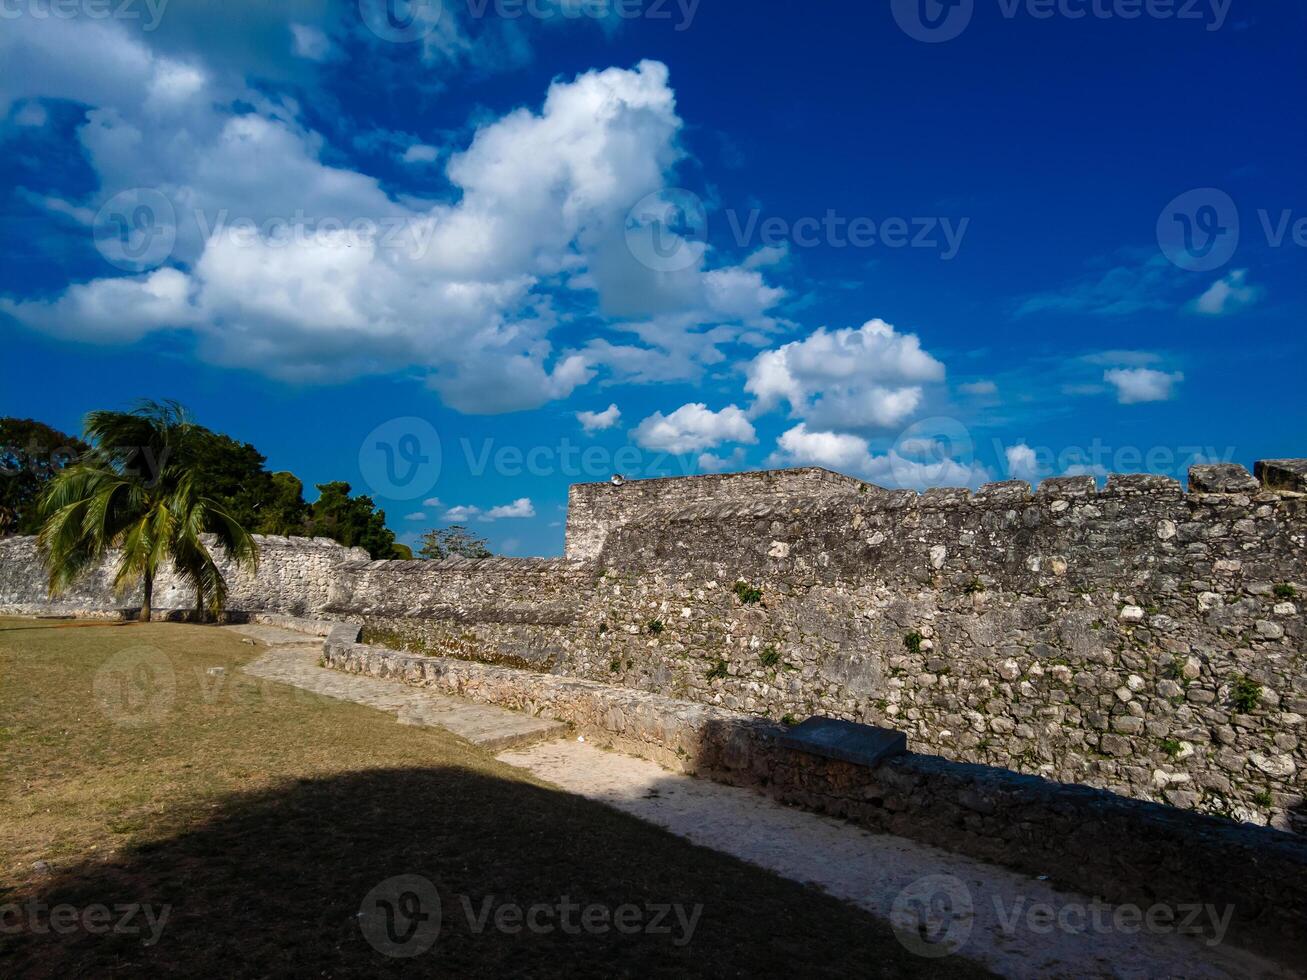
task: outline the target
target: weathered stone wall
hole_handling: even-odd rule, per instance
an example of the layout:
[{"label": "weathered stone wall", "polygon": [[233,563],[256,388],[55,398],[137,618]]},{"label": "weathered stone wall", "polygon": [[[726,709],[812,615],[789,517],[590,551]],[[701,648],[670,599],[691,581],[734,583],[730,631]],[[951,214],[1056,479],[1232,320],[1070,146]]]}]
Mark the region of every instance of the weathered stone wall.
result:
[{"label": "weathered stone wall", "polygon": [[351,564],[337,580],[326,610],[364,625],[369,638],[397,647],[415,646],[426,652],[546,670],[562,666],[562,653],[568,649],[589,596],[594,592],[594,570],[590,564],[567,560],[493,558],[481,560],[452,558],[442,562],[382,561]]},{"label": "weathered stone wall", "polygon": [[996,484],[979,491],[892,492],[854,484],[858,491],[810,496],[762,495],[746,502],[685,504],[663,483],[658,506],[639,496],[631,523],[611,526],[595,562],[541,565],[529,579],[500,564],[377,569],[331,609],[366,622],[388,644],[596,679],[776,719],[824,714],[906,730],[913,750],[997,766],[1288,829],[1307,830],[1307,640],[1298,595],[1307,590],[1307,499],[1290,489],[1267,491],[1239,467],[1196,469],[1192,493],[1165,477],[1113,477],[1101,492],[1090,478],[1049,480],[1033,495],[1026,484]]},{"label": "weathered stone wall", "polygon": [[823,469],[805,468],[632,481],[615,485],[611,483],[576,484],[570,488],[566,532],[565,556],[571,559],[592,559],[598,556],[610,531],[637,520],[649,509],[673,503],[680,505],[714,503],[724,504],[799,496],[813,498],[830,494],[854,492],[867,485],[855,479]]},{"label": "weathered stone wall", "polygon": [[356,643],[357,628],[343,626],[333,630],[324,647],[325,663],[338,670],[382,677],[563,720],[592,741],[662,763],[669,768],[761,790],[785,802],[841,817],[876,831],[889,832],[1042,876],[1110,902],[1231,907],[1231,937],[1296,962],[1307,954],[1307,843],[1300,838],[1122,797],[1086,787],[1064,785],[1002,769],[953,762],[933,755],[906,754],[871,768],[818,757],[780,745],[781,726],[746,714],[583,679],[536,675],[519,670],[447,658],[410,655]]},{"label": "weathered stone wall", "polygon": [[[228,609],[244,612],[268,612],[299,616],[320,613],[327,604],[329,592],[341,566],[368,558],[364,550],[346,548],[331,540],[256,535],[261,550],[257,571],[234,567],[220,554],[216,557],[229,586]],[[142,599],[140,587],[118,594],[112,586],[116,563],[112,558],[89,572],[67,592],[51,600],[34,536],[0,539],[0,611],[24,613],[111,613],[139,609]],[[195,592],[168,567],[156,583],[153,606],[162,610],[194,608]]]}]

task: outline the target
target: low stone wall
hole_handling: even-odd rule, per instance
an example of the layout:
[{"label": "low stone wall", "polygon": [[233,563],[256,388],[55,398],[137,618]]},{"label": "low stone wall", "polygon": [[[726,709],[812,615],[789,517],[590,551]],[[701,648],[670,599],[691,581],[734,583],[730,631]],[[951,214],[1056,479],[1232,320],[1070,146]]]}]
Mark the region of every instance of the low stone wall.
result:
[{"label": "low stone wall", "polygon": [[[294,616],[319,614],[327,605],[330,592],[343,565],[368,559],[366,551],[347,548],[328,538],[297,538],[259,535],[259,562],[256,572],[233,566],[220,552],[215,556],[229,587],[228,609],[243,612],[265,612]],[[36,537],[0,538],[0,612],[31,614],[120,615],[138,610],[142,601],[140,586],[119,594],[112,585],[117,563],[112,557],[89,572],[67,592],[52,599],[47,593],[47,579],[38,551]],[[162,611],[194,609],[195,595],[190,587],[168,566],[156,583],[152,607]]]},{"label": "low stone wall", "polygon": [[343,671],[385,678],[566,721],[587,737],[671,768],[765,791],[781,801],[836,816],[872,830],[892,833],[1037,875],[1047,875],[1066,886],[1113,903],[1234,906],[1230,937],[1293,958],[1307,955],[1307,842],[1296,836],[1227,821],[991,767],[957,763],[933,755],[907,754],[872,768],[821,758],[777,744],[784,727],[746,714],[601,683],[444,658],[411,655],[356,643],[358,627],[342,625],[331,632],[324,647],[325,665]]}]

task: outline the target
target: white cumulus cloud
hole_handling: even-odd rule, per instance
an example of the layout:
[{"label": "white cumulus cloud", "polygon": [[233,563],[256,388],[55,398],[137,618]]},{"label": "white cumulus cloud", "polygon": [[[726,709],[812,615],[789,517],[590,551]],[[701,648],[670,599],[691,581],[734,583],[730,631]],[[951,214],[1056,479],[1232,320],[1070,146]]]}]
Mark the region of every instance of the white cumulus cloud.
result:
[{"label": "white cumulus cloud", "polygon": [[620,420],[621,414],[619,407],[614,403],[602,411],[580,411],[575,414],[585,432],[590,433],[610,429],[617,425]]},{"label": "white cumulus cloud", "polygon": [[924,350],[917,335],[903,333],[877,318],[856,329],[817,330],[808,337],[759,354],[747,368],[746,390],[755,396],[754,413],[767,411],[783,401],[789,404],[792,415],[809,422],[818,429],[882,429],[896,426],[913,415],[923,401],[923,384],[943,382],[945,366]]},{"label": "white cumulus cloud", "polygon": [[470,521],[490,522],[503,519],[524,519],[536,516],[533,502],[528,498],[520,498],[509,504],[497,506],[487,509],[472,505],[461,505],[449,508],[444,516],[446,520],[459,522]]},{"label": "white cumulus cloud", "polygon": [[1237,312],[1254,304],[1261,298],[1263,291],[1261,287],[1247,284],[1248,269],[1233,270],[1229,275],[1216,282],[1191,304],[1191,309],[1200,314],[1210,316],[1221,316]]},{"label": "white cumulus cloud", "polygon": [[1116,389],[1117,399],[1120,404],[1130,404],[1171,400],[1174,395],[1175,386],[1184,380],[1184,375],[1180,372],[1168,373],[1148,368],[1130,368],[1126,369],[1112,369],[1105,372],[1103,378]]},{"label": "white cumulus cloud", "polygon": [[668,415],[656,412],[644,419],[632,432],[633,440],[643,448],[677,454],[707,450],[726,442],[755,443],[757,438],[754,428],[743,411],[737,405],[730,405],[717,412],[711,411],[704,403],[691,403],[682,406]]}]

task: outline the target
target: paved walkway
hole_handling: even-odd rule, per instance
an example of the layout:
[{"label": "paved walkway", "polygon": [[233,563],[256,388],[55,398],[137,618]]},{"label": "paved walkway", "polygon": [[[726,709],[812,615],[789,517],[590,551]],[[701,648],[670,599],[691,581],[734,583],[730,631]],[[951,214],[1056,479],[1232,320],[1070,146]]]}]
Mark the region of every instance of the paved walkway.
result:
[{"label": "paved walkway", "polygon": [[395,714],[401,724],[444,728],[470,742],[491,751],[526,745],[544,738],[557,738],[567,734],[567,724],[551,719],[537,718],[499,707],[462,700],[394,681],[347,674],[321,667],[322,638],[264,625],[242,625],[227,628],[270,646],[269,652],[245,667],[245,672],[258,677],[289,684],[321,695],[362,704]]},{"label": "paved walkway", "polygon": [[[574,793],[604,803],[665,828],[697,844],[722,851],[787,877],[822,889],[896,925],[905,944],[924,955],[953,950],[1007,977],[1226,978],[1292,977],[1296,975],[1243,951],[1201,940],[1112,926],[1114,911],[1080,894],[1057,890],[1046,882],[899,837],[866,832],[849,824],[779,804],[751,791],[669,772],[648,761],[602,750],[565,735],[565,726],[491,706],[462,701],[393,681],[346,674],[318,667],[322,639],[267,626],[229,627],[270,646],[268,652],[244,669],[250,674],[397,713],[399,721],[440,726],[500,753],[498,757]],[[1197,920],[1209,937],[1223,932],[1206,909]],[[920,936],[921,908],[934,910],[924,917],[930,928]]]}]

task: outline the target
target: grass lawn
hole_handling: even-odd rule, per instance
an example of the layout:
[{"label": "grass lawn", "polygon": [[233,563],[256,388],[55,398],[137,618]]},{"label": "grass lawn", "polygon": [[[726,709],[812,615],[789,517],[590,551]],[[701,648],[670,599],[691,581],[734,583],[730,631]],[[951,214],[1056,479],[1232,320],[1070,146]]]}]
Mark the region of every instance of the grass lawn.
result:
[{"label": "grass lawn", "polygon": [[[399,726],[390,715],[247,677],[238,668],[261,652],[226,630],[179,624],[106,624],[0,619],[0,976],[204,975],[372,975],[416,971],[446,975],[972,976],[980,972],[966,962],[917,958],[902,947],[883,924],[825,895],[681,839],[593,802],[564,794],[439,730]],[[359,920],[365,897],[382,882],[403,874],[434,882],[442,913],[434,945],[419,884],[397,890],[391,938],[426,950],[413,958],[384,957],[371,943],[383,914]],[[545,906],[530,929],[515,920],[511,906]],[[630,906],[620,932],[606,918]],[[703,908],[692,930],[685,925],[697,904]]]}]

